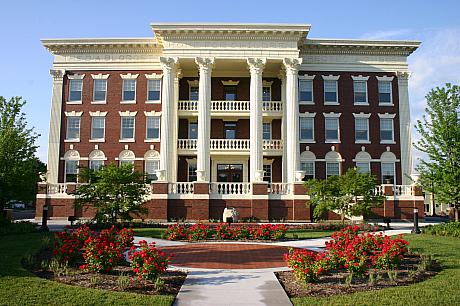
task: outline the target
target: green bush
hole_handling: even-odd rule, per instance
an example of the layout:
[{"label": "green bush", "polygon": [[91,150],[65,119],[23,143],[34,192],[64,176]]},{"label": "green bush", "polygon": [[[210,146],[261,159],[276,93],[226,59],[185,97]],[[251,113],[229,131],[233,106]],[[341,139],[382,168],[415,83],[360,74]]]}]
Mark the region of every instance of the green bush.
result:
[{"label": "green bush", "polygon": [[37,224],[27,221],[20,221],[22,222],[6,223],[6,222],[1,224],[0,227],[0,236],[3,236],[13,234],[32,233],[37,231]]},{"label": "green bush", "polygon": [[431,225],[422,228],[422,232],[425,234],[435,235],[439,236],[443,236],[460,237],[460,222],[446,222],[448,223],[443,223],[435,225]]}]

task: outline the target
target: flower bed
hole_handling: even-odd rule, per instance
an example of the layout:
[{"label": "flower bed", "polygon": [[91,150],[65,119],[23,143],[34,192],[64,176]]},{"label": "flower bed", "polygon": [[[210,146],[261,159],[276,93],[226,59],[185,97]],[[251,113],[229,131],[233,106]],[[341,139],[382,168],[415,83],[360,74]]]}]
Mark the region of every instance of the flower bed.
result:
[{"label": "flower bed", "polygon": [[202,223],[198,223],[191,226],[179,225],[180,224],[170,225],[163,234],[163,238],[170,240],[181,240],[196,241],[208,239],[233,240],[275,240],[284,239],[288,228],[282,224],[271,225],[273,224],[251,225],[239,225],[229,226],[224,223],[218,224],[214,227]]}]

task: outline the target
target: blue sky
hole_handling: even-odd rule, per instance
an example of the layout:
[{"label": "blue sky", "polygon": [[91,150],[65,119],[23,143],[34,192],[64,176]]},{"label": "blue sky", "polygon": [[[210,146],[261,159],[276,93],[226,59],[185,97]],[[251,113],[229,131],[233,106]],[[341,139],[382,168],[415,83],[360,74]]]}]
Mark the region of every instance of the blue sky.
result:
[{"label": "blue sky", "polygon": [[425,106],[424,97],[430,88],[449,82],[460,84],[460,22],[458,16],[460,1],[396,1],[392,0],[382,1],[309,1],[253,1],[247,0],[215,1],[144,1],[99,1],[95,0],[63,1],[28,1],[16,0],[1,2],[0,35],[2,43],[0,50],[0,95],[6,97],[21,96],[29,102],[25,109],[29,123],[40,133],[38,156],[46,162],[47,143],[52,79],[47,72],[52,67],[52,56],[41,46],[40,39],[45,38],[116,37],[148,37],[152,35],[149,23],[154,22],[249,22],[306,23],[312,26],[309,37],[314,38],[395,39],[411,39],[423,41],[422,47],[409,58],[410,69],[413,74],[410,81],[410,96],[413,122],[420,117]]}]

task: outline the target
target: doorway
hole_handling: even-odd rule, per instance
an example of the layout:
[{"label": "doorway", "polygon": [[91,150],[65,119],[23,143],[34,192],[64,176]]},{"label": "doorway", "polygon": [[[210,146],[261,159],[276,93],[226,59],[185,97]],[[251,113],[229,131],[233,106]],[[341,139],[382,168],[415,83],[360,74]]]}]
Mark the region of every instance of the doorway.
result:
[{"label": "doorway", "polygon": [[243,165],[241,164],[218,164],[217,167],[217,181],[220,182],[243,182]]}]

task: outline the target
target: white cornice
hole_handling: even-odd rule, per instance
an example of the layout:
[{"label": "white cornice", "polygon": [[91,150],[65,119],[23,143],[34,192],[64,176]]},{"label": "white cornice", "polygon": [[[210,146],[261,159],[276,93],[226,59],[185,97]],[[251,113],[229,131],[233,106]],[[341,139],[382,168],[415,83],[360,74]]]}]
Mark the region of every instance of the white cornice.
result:
[{"label": "white cornice", "polygon": [[68,117],[81,117],[83,113],[82,111],[79,112],[73,111],[69,112],[65,112],[65,115]]},{"label": "white cornice", "polygon": [[394,78],[394,76],[388,77],[389,76],[385,76],[379,77],[381,76],[376,76],[377,80],[380,81],[387,81],[391,82]]},{"label": "white cornice", "polygon": [[361,112],[359,113],[353,113],[353,116],[356,118],[364,118],[368,119],[371,115],[372,114],[368,113]]},{"label": "white cornice", "polygon": [[120,77],[124,80],[134,80],[138,78],[139,74],[133,74],[130,73],[126,74],[120,74]]},{"label": "white cornice", "polygon": [[41,41],[44,47],[48,49],[53,54],[80,53],[157,53],[161,53],[162,49],[155,38],[78,38],[73,39],[42,39]]},{"label": "white cornice", "polygon": [[101,73],[97,74],[91,74],[92,78],[95,79],[107,79],[109,78],[109,74],[104,74]]},{"label": "white cornice", "polygon": [[357,76],[351,76],[351,78],[355,81],[368,81],[369,77],[370,76],[364,76],[361,75]]},{"label": "white cornice", "polygon": [[103,112],[99,111],[91,112],[91,111],[89,112],[90,116],[102,117],[101,116],[105,117],[106,116],[108,112],[107,111]]},{"label": "white cornice", "polygon": [[131,111],[123,111],[125,112],[119,111],[119,115],[122,116],[128,116],[132,117],[136,116],[137,112],[138,111],[129,112]]},{"label": "white cornice", "polygon": [[379,118],[386,119],[394,119],[396,115],[397,114],[391,114],[387,113],[381,114],[380,113],[378,114]]},{"label": "white cornice", "polygon": [[151,73],[153,74],[145,74],[145,77],[148,79],[161,79],[163,75],[164,74]]}]

